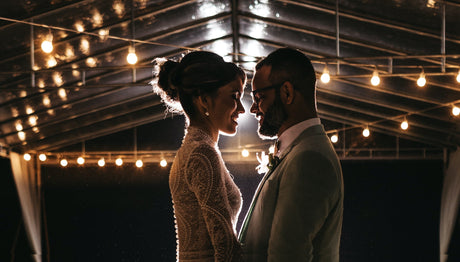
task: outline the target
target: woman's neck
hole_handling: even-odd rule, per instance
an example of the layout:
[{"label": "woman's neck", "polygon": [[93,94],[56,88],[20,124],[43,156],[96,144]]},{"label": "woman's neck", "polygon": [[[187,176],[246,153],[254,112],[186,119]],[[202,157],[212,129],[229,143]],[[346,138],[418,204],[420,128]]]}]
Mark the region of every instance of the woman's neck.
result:
[{"label": "woman's neck", "polygon": [[214,130],[210,124],[204,121],[192,121],[191,119],[190,123],[190,127],[193,127],[201,129],[204,132],[208,134],[208,135],[212,137],[213,141],[217,143],[219,136],[219,132],[218,130]]}]

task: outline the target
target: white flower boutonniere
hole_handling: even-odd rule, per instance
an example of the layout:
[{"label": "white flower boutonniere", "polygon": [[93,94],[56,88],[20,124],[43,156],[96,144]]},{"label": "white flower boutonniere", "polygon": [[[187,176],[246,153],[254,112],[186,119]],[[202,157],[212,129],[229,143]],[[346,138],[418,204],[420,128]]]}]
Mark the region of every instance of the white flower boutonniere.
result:
[{"label": "white flower boutonniere", "polygon": [[280,161],[279,157],[276,156],[275,157],[273,153],[269,153],[267,156],[264,151],[263,153],[262,151],[261,155],[260,157],[258,153],[256,156],[259,163],[259,164],[256,168],[259,174],[265,173],[269,171],[270,170],[272,170],[278,165]]}]

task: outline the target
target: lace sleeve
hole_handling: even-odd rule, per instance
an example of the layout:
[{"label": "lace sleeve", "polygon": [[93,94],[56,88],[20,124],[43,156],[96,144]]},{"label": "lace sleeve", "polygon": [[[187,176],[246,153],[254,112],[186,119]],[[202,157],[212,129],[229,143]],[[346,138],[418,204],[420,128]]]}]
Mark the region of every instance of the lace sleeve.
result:
[{"label": "lace sleeve", "polygon": [[241,247],[233,230],[229,204],[222,174],[222,168],[216,151],[211,146],[203,145],[193,151],[188,161],[187,174],[187,181],[191,190],[193,191],[200,205],[203,215],[214,249],[215,261],[240,261],[241,255]]}]

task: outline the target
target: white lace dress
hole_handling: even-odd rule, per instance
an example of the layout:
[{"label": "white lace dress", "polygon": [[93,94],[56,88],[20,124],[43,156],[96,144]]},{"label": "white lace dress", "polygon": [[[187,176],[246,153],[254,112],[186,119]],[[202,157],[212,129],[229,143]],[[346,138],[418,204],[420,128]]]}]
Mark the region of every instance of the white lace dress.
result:
[{"label": "white lace dress", "polygon": [[208,134],[195,127],[189,127],[181,147],[178,151],[171,168],[169,182],[173,203],[176,227],[177,240],[177,260],[182,262],[189,261],[241,261],[241,247],[238,241],[235,227],[242,203],[241,194],[225,166],[216,144]]}]

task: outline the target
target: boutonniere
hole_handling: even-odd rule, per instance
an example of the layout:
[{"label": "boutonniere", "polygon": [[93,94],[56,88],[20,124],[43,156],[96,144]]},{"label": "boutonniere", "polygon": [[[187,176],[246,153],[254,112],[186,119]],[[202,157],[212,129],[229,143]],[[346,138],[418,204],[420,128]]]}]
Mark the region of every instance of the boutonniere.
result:
[{"label": "boutonniere", "polygon": [[273,170],[280,162],[280,158],[274,155],[274,153],[269,153],[267,156],[263,151],[259,157],[259,154],[256,154],[257,159],[259,163],[259,164],[256,168],[259,174],[265,173],[269,171],[269,170]]}]

